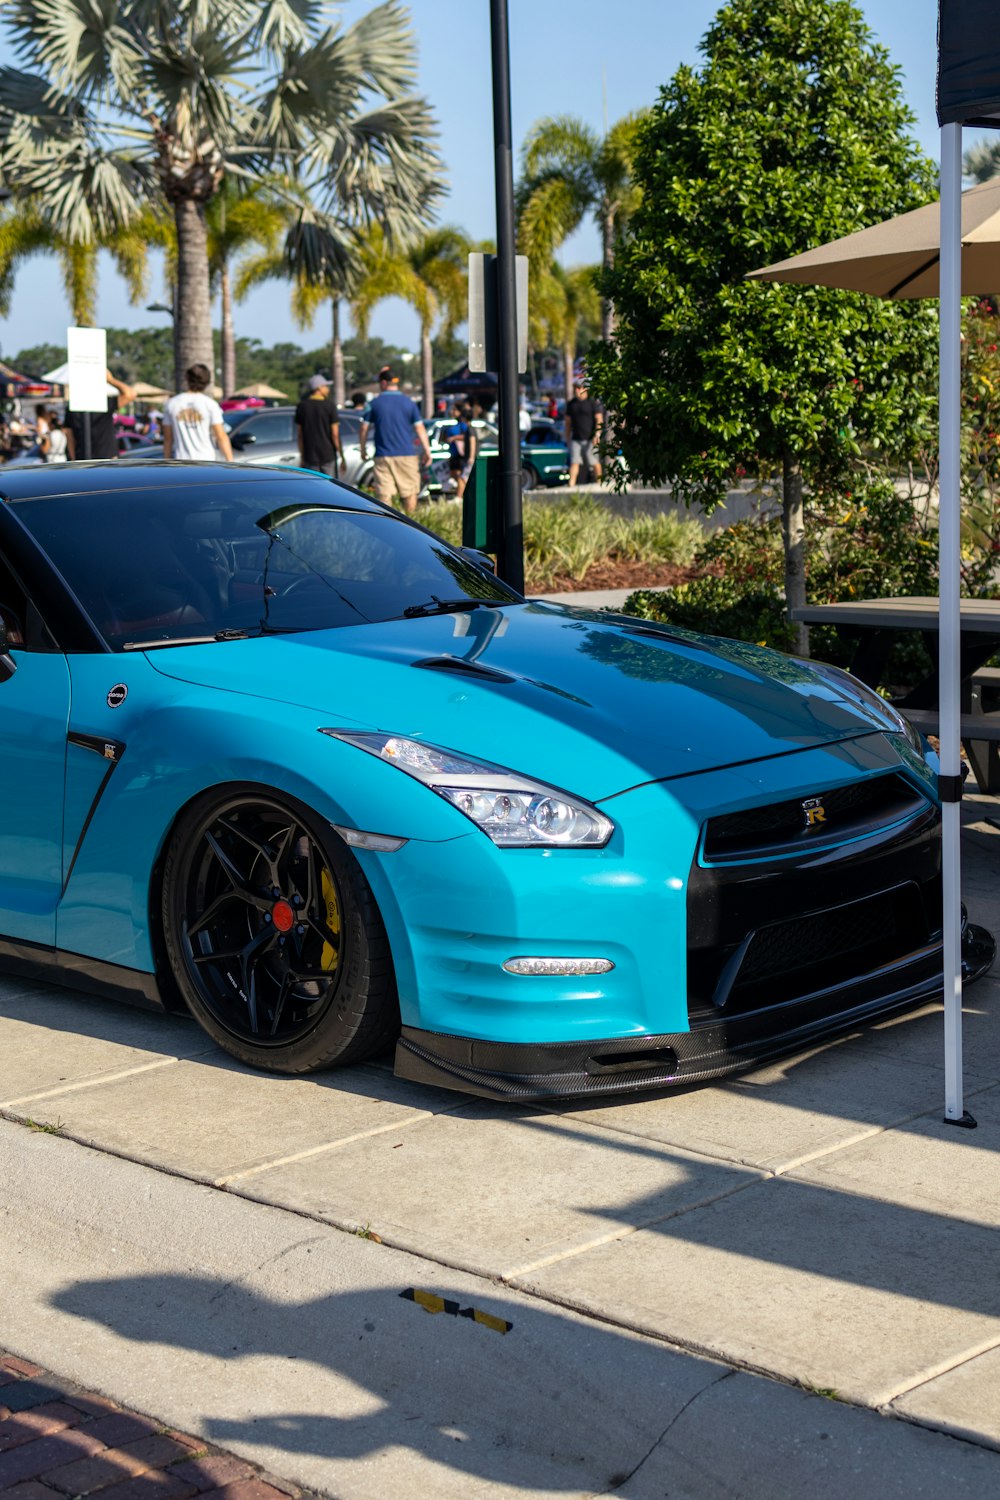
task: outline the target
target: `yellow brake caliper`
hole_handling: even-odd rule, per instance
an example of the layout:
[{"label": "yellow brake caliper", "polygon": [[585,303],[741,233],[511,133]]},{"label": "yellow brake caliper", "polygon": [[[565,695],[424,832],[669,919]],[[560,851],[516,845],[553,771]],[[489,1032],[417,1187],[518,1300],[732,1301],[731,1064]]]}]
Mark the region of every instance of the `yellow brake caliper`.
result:
[{"label": "yellow brake caliper", "polygon": [[[321,891],[326,911],[326,923],[332,934],[339,938],[341,929],[339,907],[333,879],[328,870],[323,868],[321,878]],[[332,971],[336,968],[339,958],[338,952],[329,942],[324,942],[321,957],[321,968],[326,971]]]}]

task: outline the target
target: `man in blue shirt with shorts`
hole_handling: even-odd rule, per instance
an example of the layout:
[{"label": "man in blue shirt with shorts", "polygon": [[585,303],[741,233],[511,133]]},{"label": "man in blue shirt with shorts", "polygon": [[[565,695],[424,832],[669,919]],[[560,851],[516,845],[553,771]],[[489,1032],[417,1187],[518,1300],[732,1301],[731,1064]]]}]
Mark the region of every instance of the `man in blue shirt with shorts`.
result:
[{"label": "man in blue shirt with shorts", "polygon": [[411,399],[399,391],[399,378],[388,366],[379,373],[380,393],[364,411],[359,435],[360,457],[365,462],[368,427],[373,430],[375,447],[374,488],[377,499],[389,505],[398,494],[408,515],[415,513],[420,485],[420,465],[416,449],[421,446],[427,465],[431,462],[430,446],[419,409]]}]

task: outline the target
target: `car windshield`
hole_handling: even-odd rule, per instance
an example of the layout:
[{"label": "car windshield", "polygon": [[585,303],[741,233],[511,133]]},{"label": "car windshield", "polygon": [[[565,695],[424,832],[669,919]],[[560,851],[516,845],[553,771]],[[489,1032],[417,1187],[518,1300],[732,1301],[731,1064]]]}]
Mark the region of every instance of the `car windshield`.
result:
[{"label": "car windshield", "polygon": [[18,515],[67,581],[111,649],[333,628],[434,613],[441,605],[459,609],[463,600],[500,604],[518,602],[519,595],[457,551],[391,511],[352,506],[352,498],[327,482],[298,479],[290,484],[207,485],[56,496],[17,505]]}]

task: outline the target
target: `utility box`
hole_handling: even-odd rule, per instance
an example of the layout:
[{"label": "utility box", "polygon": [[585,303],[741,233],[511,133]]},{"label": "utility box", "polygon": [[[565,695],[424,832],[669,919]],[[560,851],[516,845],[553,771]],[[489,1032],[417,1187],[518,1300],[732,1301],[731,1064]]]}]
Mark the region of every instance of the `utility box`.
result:
[{"label": "utility box", "polygon": [[501,499],[499,485],[499,453],[487,453],[477,456],[463,496],[463,515],[462,542],[463,546],[495,554],[500,551],[502,535]]}]

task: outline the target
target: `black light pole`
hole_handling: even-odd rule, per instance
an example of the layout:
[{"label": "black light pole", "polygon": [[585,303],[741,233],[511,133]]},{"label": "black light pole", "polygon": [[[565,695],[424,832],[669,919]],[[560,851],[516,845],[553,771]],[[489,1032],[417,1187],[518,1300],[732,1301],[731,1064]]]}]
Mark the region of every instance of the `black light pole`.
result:
[{"label": "black light pole", "polygon": [[491,26],[497,237],[497,273],[499,480],[503,525],[502,548],[498,562],[499,574],[518,591],[523,593],[524,581],[520,440],[514,198],[510,94],[508,0],[491,0]]}]

